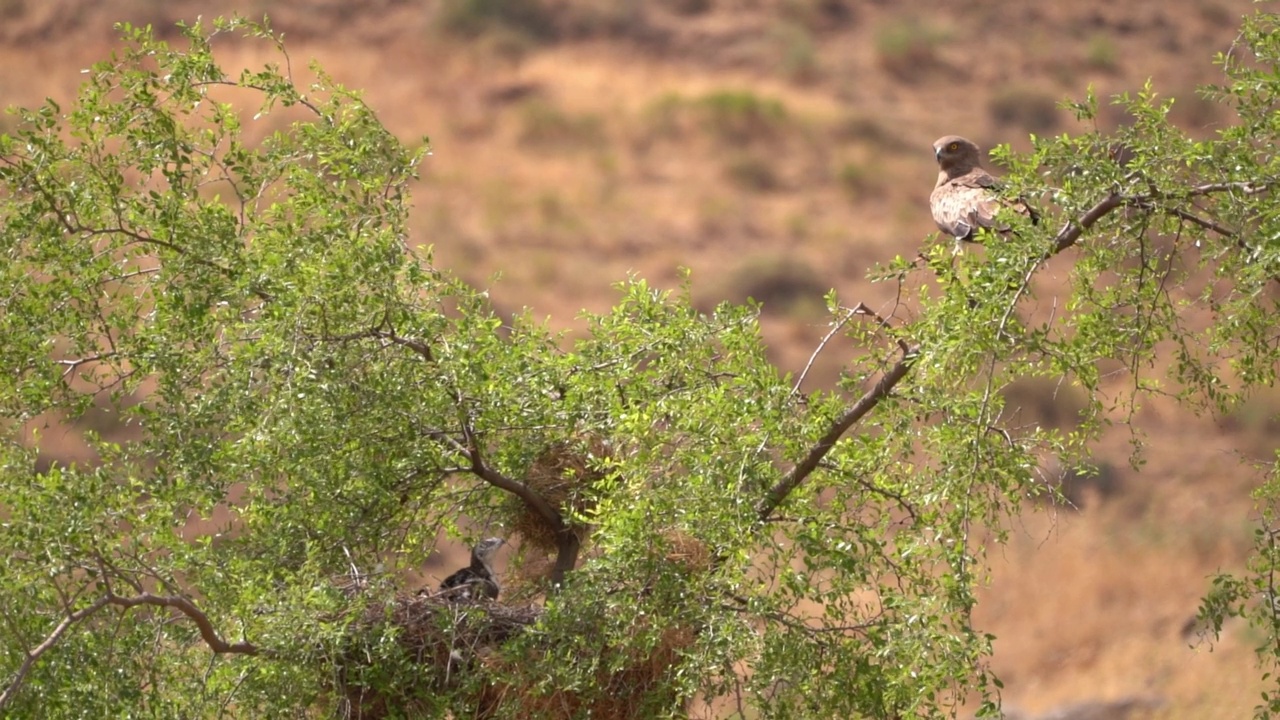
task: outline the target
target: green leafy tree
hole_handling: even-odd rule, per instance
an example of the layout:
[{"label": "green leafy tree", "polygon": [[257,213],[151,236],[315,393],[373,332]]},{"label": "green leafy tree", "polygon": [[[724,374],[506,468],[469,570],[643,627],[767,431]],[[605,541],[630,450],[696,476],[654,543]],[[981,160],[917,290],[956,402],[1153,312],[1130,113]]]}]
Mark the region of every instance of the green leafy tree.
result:
[{"label": "green leafy tree", "polygon": [[[14,717],[666,717],[706,702],[711,714],[746,717],[947,717],[967,699],[994,713],[1000,685],[986,665],[992,642],[969,619],[986,572],[985,553],[1029,495],[1046,492],[1035,471],[1045,456],[1083,465],[1096,438],[1151,391],[1178,395],[1193,409],[1226,408],[1249,389],[1275,380],[1280,221],[1276,203],[1280,41],[1273,16],[1256,15],[1224,65],[1229,83],[1210,92],[1237,109],[1240,122],[1208,141],[1193,141],[1166,121],[1168,105],[1149,90],[1123,101],[1134,122],[1114,138],[1096,132],[1038,140],[1029,156],[1004,152],[1011,192],[1046,199],[1044,219],[952,259],[939,244],[925,247],[940,275],[904,260],[875,275],[906,287],[893,314],[831,300],[832,332],[857,344],[839,388],[809,393],[767,363],[753,309],[726,305],[704,315],[684,295],[627,280],[612,311],[584,317],[574,336],[556,335],[530,317],[498,318],[484,296],[406,244],[406,188],[424,157],[389,135],[366,104],[322,73],[304,90],[295,85],[285,50],[268,28],[238,19],[184,28],[181,51],[129,26],[122,54],[92,68],[74,107],[21,111],[21,128],[0,140],[0,411],[6,431],[0,454],[0,710]],[[472,602],[405,586],[443,533],[470,541],[499,531],[519,550],[499,603]],[[1248,575],[1220,578],[1204,606],[1206,620],[1246,614],[1264,631],[1263,665],[1280,662],[1274,586],[1276,483],[1259,487],[1265,525]],[[1010,424],[1000,390],[1025,377],[1050,377],[1084,388],[1089,401],[1072,432]],[[98,459],[80,466],[41,462],[42,432],[109,414],[124,432],[84,432]],[[231,78],[216,64],[212,45],[228,34],[277,45],[282,64]],[[1051,316],[1035,311],[1047,262],[1068,261],[1072,285]],[[1101,393],[1100,359],[1121,360],[1132,390],[1120,398]],[[256,128],[281,116],[271,134],[247,133],[242,103],[257,96]],[[1278,712],[1269,693],[1258,714]]]}]

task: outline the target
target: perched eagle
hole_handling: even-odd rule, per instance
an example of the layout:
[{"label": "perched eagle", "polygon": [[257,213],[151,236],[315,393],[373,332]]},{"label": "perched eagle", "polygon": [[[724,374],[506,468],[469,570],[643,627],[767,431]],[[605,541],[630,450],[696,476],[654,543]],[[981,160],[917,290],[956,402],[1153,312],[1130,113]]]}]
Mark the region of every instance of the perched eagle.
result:
[{"label": "perched eagle", "polygon": [[482,540],[473,549],[469,565],[456,571],[444,579],[439,588],[443,591],[454,589],[449,595],[456,599],[473,599],[486,598],[496,601],[500,588],[491,563],[492,555],[506,542],[501,538],[492,537]]},{"label": "perched eagle", "polygon": [[1024,200],[1002,200],[996,194],[1000,182],[980,166],[980,154],[978,146],[965,138],[953,135],[940,138],[933,144],[935,156],[940,169],[938,180],[930,197],[932,215],[939,228],[960,241],[973,241],[978,228],[990,228],[1001,232],[1008,229],[995,227],[996,214],[1001,207],[1006,207],[1029,217],[1034,224],[1039,216]]}]

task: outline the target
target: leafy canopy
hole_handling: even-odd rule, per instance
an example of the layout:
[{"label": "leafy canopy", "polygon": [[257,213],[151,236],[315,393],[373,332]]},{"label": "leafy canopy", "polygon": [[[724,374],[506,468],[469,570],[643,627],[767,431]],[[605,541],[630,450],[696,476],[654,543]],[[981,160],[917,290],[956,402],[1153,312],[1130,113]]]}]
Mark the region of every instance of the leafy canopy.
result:
[{"label": "leafy canopy", "polygon": [[[1046,219],[955,258],[931,243],[928,264],[897,262],[873,275],[905,288],[892,314],[831,302],[833,332],[855,345],[840,388],[808,393],[767,363],[752,307],[697,312],[686,295],[627,279],[611,312],[582,317],[582,332],[558,336],[530,317],[498,318],[484,297],[407,243],[407,189],[427,151],[403,146],[359,98],[313,66],[314,82],[299,88],[283,47],[268,27],[238,19],[184,27],[181,50],[125,25],[125,49],[92,68],[74,106],[20,110],[21,128],[0,138],[0,253],[0,412],[6,432],[0,448],[0,708],[16,717],[427,716],[668,717],[705,702],[713,715],[781,717],[949,717],[967,699],[994,713],[1000,685],[986,666],[992,643],[969,619],[985,573],[984,553],[1028,497],[1047,491],[1038,474],[1045,457],[1080,466],[1102,431],[1151,391],[1179,395],[1191,408],[1227,407],[1249,389],[1275,381],[1280,219],[1276,204],[1280,36],[1269,14],[1247,19],[1241,45],[1222,61],[1229,83],[1209,92],[1238,110],[1239,123],[1200,142],[1167,123],[1168,105],[1149,89],[1122,100],[1134,122],[1120,133],[1038,138],[1026,157],[1002,149],[1011,192],[1044,199]],[[519,552],[497,606],[414,596],[407,575],[423,563],[442,532],[460,538],[505,534]],[[1250,616],[1266,638],[1259,660],[1273,668],[1280,656],[1273,590],[1276,484],[1259,487],[1264,526],[1249,574],[1218,579],[1204,617]],[[1071,430],[1015,425],[1000,391],[1034,376],[1081,387],[1089,401]],[[231,78],[216,63],[212,45],[228,34],[276,45],[281,63]],[[77,466],[42,461],[41,444],[79,427],[97,459]],[[1071,270],[1066,296],[1049,303],[1044,267],[1066,260]],[[1120,360],[1128,392],[1105,394],[1099,361]],[[1280,695],[1267,694],[1258,713],[1280,713]],[[1086,122],[1097,112],[1092,97],[1074,108]]]}]

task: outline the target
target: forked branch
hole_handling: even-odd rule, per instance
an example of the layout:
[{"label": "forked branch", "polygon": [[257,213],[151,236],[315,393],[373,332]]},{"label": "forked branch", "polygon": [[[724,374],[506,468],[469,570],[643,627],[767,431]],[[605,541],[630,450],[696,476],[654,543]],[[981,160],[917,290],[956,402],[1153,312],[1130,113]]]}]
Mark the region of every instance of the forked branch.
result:
[{"label": "forked branch", "polygon": [[[832,423],[830,427],[797,464],[771,487],[756,507],[757,518],[762,522],[773,520],[773,514],[789,495],[815,471],[840,438],[884,400],[898,383],[908,375],[922,348],[897,337],[902,356],[874,385]],[[1040,263],[1074,245],[1083,233],[1116,208],[1153,202],[1153,198],[1145,196],[1129,196],[1113,191],[1094,205],[1078,218],[1068,221],[1054,237],[1052,244]],[[1256,193],[1266,191],[1262,186],[1225,184],[1197,186],[1191,189],[1193,195],[1203,195],[1230,191]],[[852,313],[870,316],[887,329],[889,324],[864,305],[859,305]]]},{"label": "forked branch", "polygon": [[903,344],[903,356],[864,394],[832,423],[830,428],[796,465],[773,486],[757,506],[757,518],[762,521],[769,521],[773,513],[799,485],[807,479],[844,434],[876,407],[909,372],[919,354],[919,347]]},{"label": "forked branch", "polygon": [[0,711],[4,710],[14,699],[40,657],[54,647],[71,627],[108,606],[115,606],[127,609],[140,606],[166,607],[178,610],[196,625],[204,642],[215,653],[258,655],[263,651],[254,644],[246,641],[232,643],[225,640],[216,630],[206,614],[189,599],[175,595],[157,595],[145,592],[130,596],[119,596],[109,591],[103,596],[98,598],[88,605],[65,616],[43,641],[27,652],[18,670],[0,695]]},{"label": "forked branch", "polygon": [[0,711],[4,710],[14,698],[24,683],[28,674],[42,655],[53,647],[72,625],[97,612],[107,605],[109,601],[109,597],[101,597],[90,605],[77,611],[68,614],[41,643],[34,648],[26,652],[26,656],[12,679],[0,695]]},{"label": "forked branch", "polygon": [[565,521],[561,513],[549,504],[543,496],[524,483],[509,477],[492,468],[485,460],[474,432],[469,423],[463,422],[464,441],[460,443],[452,438],[445,436],[447,442],[454,444],[470,461],[470,472],[491,485],[514,495],[539,516],[551,529],[555,535],[557,543],[557,556],[551,572],[552,587],[559,587],[563,582],[565,575],[575,567],[580,549],[580,538]]}]

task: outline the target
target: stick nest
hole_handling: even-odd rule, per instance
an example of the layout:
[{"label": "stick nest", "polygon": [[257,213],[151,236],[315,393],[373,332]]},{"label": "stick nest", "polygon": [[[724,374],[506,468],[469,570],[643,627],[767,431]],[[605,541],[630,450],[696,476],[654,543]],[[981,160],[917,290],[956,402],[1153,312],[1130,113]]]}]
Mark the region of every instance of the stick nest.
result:
[{"label": "stick nest", "polygon": [[[651,716],[652,707],[669,707],[678,700],[669,678],[679,665],[681,653],[696,641],[696,632],[680,625],[662,631],[654,645],[642,649],[600,642],[595,680],[584,687],[569,689],[547,686],[539,671],[540,660],[557,655],[555,648],[540,641],[517,655],[499,652],[503,644],[518,637],[540,619],[543,609],[534,605],[510,606],[488,601],[457,601],[444,592],[421,596],[398,596],[390,606],[369,606],[350,632],[357,643],[350,647],[341,664],[337,685],[345,706],[342,716],[351,720],[372,720],[439,713],[438,701],[453,692],[459,707],[474,708],[474,718],[543,718],[554,720],[588,716],[597,720],[639,720]],[[394,626],[394,638],[413,669],[390,688],[377,668],[382,651],[371,652],[387,633],[386,624]],[[367,681],[361,682],[362,669],[374,671]]]},{"label": "stick nest", "polygon": [[[345,700],[345,717],[355,720],[379,720],[401,713],[417,704],[415,699],[436,695],[445,690],[456,689],[478,670],[479,660],[494,653],[502,643],[516,636],[535,623],[541,615],[542,609],[534,605],[513,606],[485,601],[459,600],[446,591],[427,595],[399,595],[389,607],[378,605],[368,607],[352,629],[351,635],[357,642],[345,655],[338,678],[338,688]],[[360,641],[373,642],[385,635],[388,623],[395,629],[394,637],[404,655],[415,667],[414,682],[391,690],[377,687],[381,682],[361,682],[361,670],[375,664]]]}]

